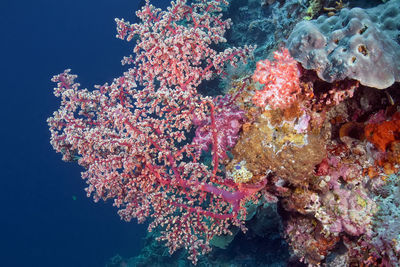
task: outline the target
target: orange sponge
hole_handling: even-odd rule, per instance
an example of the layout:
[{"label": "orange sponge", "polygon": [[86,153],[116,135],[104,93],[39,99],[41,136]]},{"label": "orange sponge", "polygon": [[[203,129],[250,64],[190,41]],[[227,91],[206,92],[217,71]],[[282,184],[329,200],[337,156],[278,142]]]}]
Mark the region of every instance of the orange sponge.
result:
[{"label": "orange sponge", "polygon": [[396,140],[400,140],[400,113],[396,113],[392,118],[392,120],[379,123],[375,123],[367,124],[364,130],[367,140],[375,145],[379,149],[382,151],[386,151],[387,146],[392,142]]}]

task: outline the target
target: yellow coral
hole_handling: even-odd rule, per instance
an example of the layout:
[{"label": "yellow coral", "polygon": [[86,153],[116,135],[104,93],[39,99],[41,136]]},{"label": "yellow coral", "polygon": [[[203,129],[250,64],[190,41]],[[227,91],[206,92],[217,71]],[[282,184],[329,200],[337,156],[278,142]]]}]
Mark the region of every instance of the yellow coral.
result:
[{"label": "yellow coral", "polygon": [[316,14],[321,10],[322,6],[320,2],[320,0],[311,0],[309,3],[309,7],[307,8],[306,13],[307,15],[302,19],[309,20],[313,19]]},{"label": "yellow coral", "polygon": [[298,133],[295,128],[295,124],[292,122],[283,121],[278,125],[271,125],[270,121],[273,115],[267,111],[261,115],[265,117],[264,123],[258,125],[261,132],[265,134],[264,142],[269,144],[273,148],[275,152],[279,152],[283,147],[289,144],[291,145],[302,146],[307,143],[307,134],[303,133]]},{"label": "yellow coral", "polygon": [[252,172],[248,171],[246,167],[246,161],[241,161],[240,163],[234,166],[234,169],[231,174],[232,177],[236,183],[245,183],[250,181],[253,176]]},{"label": "yellow coral", "polygon": [[366,200],[361,197],[362,196],[357,195],[357,204],[361,206],[363,208],[365,208],[367,205],[368,204]]}]

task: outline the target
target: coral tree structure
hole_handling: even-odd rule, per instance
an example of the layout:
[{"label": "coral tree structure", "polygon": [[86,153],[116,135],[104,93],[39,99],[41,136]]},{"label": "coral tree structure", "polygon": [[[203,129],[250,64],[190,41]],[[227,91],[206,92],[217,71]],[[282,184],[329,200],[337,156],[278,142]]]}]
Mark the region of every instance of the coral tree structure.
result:
[{"label": "coral tree structure", "polygon": [[[210,97],[201,96],[197,91],[197,87],[202,81],[222,72],[226,62],[234,63],[239,60],[245,60],[251,48],[227,49],[218,53],[209,46],[224,41],[223,34],[230,24],[230,20],[222,20],[219,14],[224,1],[201,1],[189,7],[184,0],[172,2],[169,11],[161,11],[147,2],[136,14],[143,22],[139,24],[133,24],[117,19],[118,37],[129,41],[137,35],[138,39],[134,49],[135,57],[126,57],[123,62],[135,65],[111,84],[97,87],[94,91],[81,90],[75,81],[76,77],[67,71],[52,78],[57,84],[54,94],[62,99],[61,107],[48,121],[52,135],[51,142],[55,149],[63,154],[63,159],[67,161],[79,157],[78,163],[87,169],[81,176],[88,182],[87,194],[93,196],[95,201],[113,199],[121,217],[128,221],[136,217],[140,223],[148,217],[154,218],[148,230],[160,227],[164,229],[159,239],[165,241],[171,253],[182,247],[189,249],[189,259],[196,263],[198,254],[209,251],[209,240],[215,235],[230,233],[229,226],[236,225],[244,229],[243,220],[247,211],[242,206],[246,200],[263,187],[263,183],[246,188],[238,186],[232,179],[227,179],[222,175],[220,166],[226,145],[233,146],[241,116],[239,111],[236,116],[236,123],[221,135],[217,130],[222,119],[234,117],[225,114],[234,110],[217,105]],[[203,135],[205,131],[209,132],[207,144],[212,144],[212,168],[200,162],[201,150],[205,148],[201,142],[190,142],[185,135],[196,125],[195,121],[203,121],[198,136]],[[138,82],[144,89],[137,89]],[[225,140],[231,140],[227,145]]]},{"label": "coral tree structure", "polygon": [[[393,0],[369,10],[343,8],[329,18],[324,17],[299,23],[287,42],[288,49],[282,47],[273,53],[274,60],[258,59],[255,70],[245,64],[255,47],[222,48],[223,36],[232,23],[220,14],[227,2],[223,0],[199,0],[189,4],[184,0],[174,0],[165,12],[147,2],[136,14],[142,22],[133,24],[117,19],[118,38],[136,41],[134,55],[124,58],[123,62],[132,65],[122,76],[92,90],[80,89],[75,76],[67,70],[53,78],[57,85],[53,93],[61,99],[61,106],[48,120],[53,148],[67,161],[76,161],[86,169],[82,174],[88,185],[86,191],[95,201],[112,199],[121,217],[128,221],[136,217],[140,223],[150,218],[149,229],[168,247],[171,254],[181,248],[186,248],[188,258],[194,264],[214,247],[226,250],[239,234],[249,229],[259,237],[266,238],[272,226],[279,227],[290,248],[292,261],[301,261],[312,266],[324,264],[328,266],[400,266],[400,184],[399,180],[400,156],[400,100],[398,53],[397,44],[393,37],[400,32],[392,27],[397,24],[389,19],[399,17],[399,0]],[[229,62],[234,67],[243,64],[228,80],[226,94],[213,97],[199,93],[204,81],[229,74],[226,66]],[[372,17],[371,10],[382,10],[383,14]],[[275,11],[280,3],[272,3]]]}]

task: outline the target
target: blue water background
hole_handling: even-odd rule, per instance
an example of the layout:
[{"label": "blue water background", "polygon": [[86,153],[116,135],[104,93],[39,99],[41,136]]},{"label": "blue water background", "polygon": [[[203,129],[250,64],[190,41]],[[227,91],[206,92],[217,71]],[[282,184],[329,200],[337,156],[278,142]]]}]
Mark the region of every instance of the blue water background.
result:
[{"label": "blue water background", "polygon": [[80,177],[81,168],[75,163],[68,163],[61,161],[61,154],[56,154],[49,143],[49,133],[46,120],[59,107],[59,100],[51,93],[54,85],[50,80],[52,76],[61,72],[67,68],[71,68],[73,73],[79,75],[78,82],[84,87],[90,88],[94,85],[112,81],[113,78],[118,76],[127,68],[121,66],[120,59],[131,52],[132,44],[115,38],[115,16],[134,22],[134,12],[140,3],[132,0],[68,0],[55,0],[19,1],[6,0],[0,3],[0,30],[1,42],[0,85],[1,89],[0,104],[0,136],[1,140],[0,169],[0,198],[1,208],[0,227],[1,231],[0,254],[0,266],[69,266],[104,266],[107,259],[118,253],[125,257],[137,254],[142,244],[142,238],[146,233],[145,225],[137,225],[136,221],[129,223],[121,221],[111,203],[94,203],[84,192],[85,183]]}]

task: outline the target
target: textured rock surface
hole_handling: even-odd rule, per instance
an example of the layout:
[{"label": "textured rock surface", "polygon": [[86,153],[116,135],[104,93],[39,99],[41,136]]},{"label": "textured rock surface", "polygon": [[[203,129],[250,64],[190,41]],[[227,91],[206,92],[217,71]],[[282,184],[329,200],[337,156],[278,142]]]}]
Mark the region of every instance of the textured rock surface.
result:
[{"label": "textured rock surface", "polygon": [[319,77],[328,82],[342,80],[348,78],[358,80],[363,85],[380,89],[387,88],[400,79],[400,0],[393,0],[376,7],[368,9],[355,8],[351,9],[343,9],[335,16],[330,17],[322,16],[315,20],[309,21],[303,21],[297,24],[289,38],[287,45],[292,56],[302,64],[304,68],[316,70]]},{"label": "textured rock surface", "polygon": [[272,117],[265,113],[259,117],[256,122],[247,133],[242,136],[233,150],[233,153],[235,158],[232,163],[236,165],[238,161],[246,160],[246,166],[249,171],[253,173],[254,177],[262,176],[271,171],[291,184],[307,186],[308,184],[316,165],[321,162],[326,155],[324,144],[321,140],[320,136],[309,133],[307,134],[295,135],[289,130],[290,126],[279,126],[271,125]]}]

